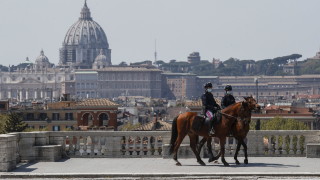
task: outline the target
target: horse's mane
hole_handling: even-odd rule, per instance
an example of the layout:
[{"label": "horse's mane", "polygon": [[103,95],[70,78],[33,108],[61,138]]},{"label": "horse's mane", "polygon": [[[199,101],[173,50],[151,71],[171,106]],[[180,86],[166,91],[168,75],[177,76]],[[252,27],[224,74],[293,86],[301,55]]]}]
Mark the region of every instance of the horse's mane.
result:
[{"label": "horse's mane", "polygon": [[237,102],[231,105],[230,105],[221,111],[226,112],[227,112],[235,106],[242,103],[243,101],[239,102]]}]

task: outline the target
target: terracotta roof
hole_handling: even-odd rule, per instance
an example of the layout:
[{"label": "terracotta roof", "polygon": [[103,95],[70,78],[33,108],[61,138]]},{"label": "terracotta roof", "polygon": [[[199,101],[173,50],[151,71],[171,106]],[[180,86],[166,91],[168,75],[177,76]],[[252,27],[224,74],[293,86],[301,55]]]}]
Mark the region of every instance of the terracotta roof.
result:
[{"label": "terracotta roof", "polygon": [[77,102],[77,106],[104,106],[102,107],[111,106],[120,106],[117,104],[116,103],[104,98],[100,98],[102,99],[86,99],[78,103]]},{"label": "terracotta roof", "polygon": [[156,120],[156,124],[154,121],[152,121],[146,124],[142,125],[134,130],[135,131],[171,131],[172,126],[171,124],[164,121],[158,120],[157,122]]}]

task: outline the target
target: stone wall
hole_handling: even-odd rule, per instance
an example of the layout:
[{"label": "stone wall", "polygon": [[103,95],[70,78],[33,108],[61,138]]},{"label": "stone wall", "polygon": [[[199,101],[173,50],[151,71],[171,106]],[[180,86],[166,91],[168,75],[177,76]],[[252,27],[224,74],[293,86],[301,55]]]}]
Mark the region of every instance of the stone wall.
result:
[{"label": "stone wall", "polygon": [[[170,131],[99,131],[52,131],[50,132],[41,132],[15,133],[0,135],[0,171],[9,171],[15,168],[17,162],[24,161],[57,161],[63,157],[98,158],[98,157],[119,158],[171,158],[168,152],[171,135]],[[249,156],[267,156],[271,157],[286,156],[295,156],[302,157],[307,155],[311,157],[313,152],[317,153],[318,151],[307,152],[307,148],[308,144],[320,144],[320,131],[250,131],[246,140]],[[193,158],[195,157],[189,146],[189,138],[185,137],[178,152],[178,158]],[[236,148],[236,140],[230,137],[224,146],[226,150],[226,156],[233,156]],[[220,151],[219,141],[215,139],[212,144],[214,154]],[[207,157],[207,150],[205,145],[200,156]],[[240,151],[240,157],[244,152]]]}]

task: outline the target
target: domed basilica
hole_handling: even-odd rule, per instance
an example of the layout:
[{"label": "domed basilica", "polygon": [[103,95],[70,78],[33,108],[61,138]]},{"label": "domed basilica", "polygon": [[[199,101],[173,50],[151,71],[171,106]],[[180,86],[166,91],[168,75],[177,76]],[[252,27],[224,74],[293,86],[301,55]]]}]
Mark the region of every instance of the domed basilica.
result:
[{"label": "domed basilica", "polygon": [[60,57],[59,66],[72,67],[79,69],[90,69],[93,67],[93,63],[98,64],[101,64],[101,62],[97,62],[95,63],[95,59],[97,58],[101,61],[101,58],[98,58],[98,56],[104,55],[106,58],[103,66],[111,65],[111,48],[110,50],[106,35],[101,26],[96,22],[92,20],[91,14],[86,2],[85,2],[80,14],[81,14],[79,20],[70,27],[65,36],[62,46],[60,49]]}]

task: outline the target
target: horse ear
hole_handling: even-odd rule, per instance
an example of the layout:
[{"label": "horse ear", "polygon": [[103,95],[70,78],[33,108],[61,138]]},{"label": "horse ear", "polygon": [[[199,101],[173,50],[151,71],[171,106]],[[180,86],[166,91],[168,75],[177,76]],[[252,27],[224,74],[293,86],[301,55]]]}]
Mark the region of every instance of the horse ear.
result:
[{"label": "horse ear", "polygon": [[242,97],[247,101],[248,101],[249,97]]}]

